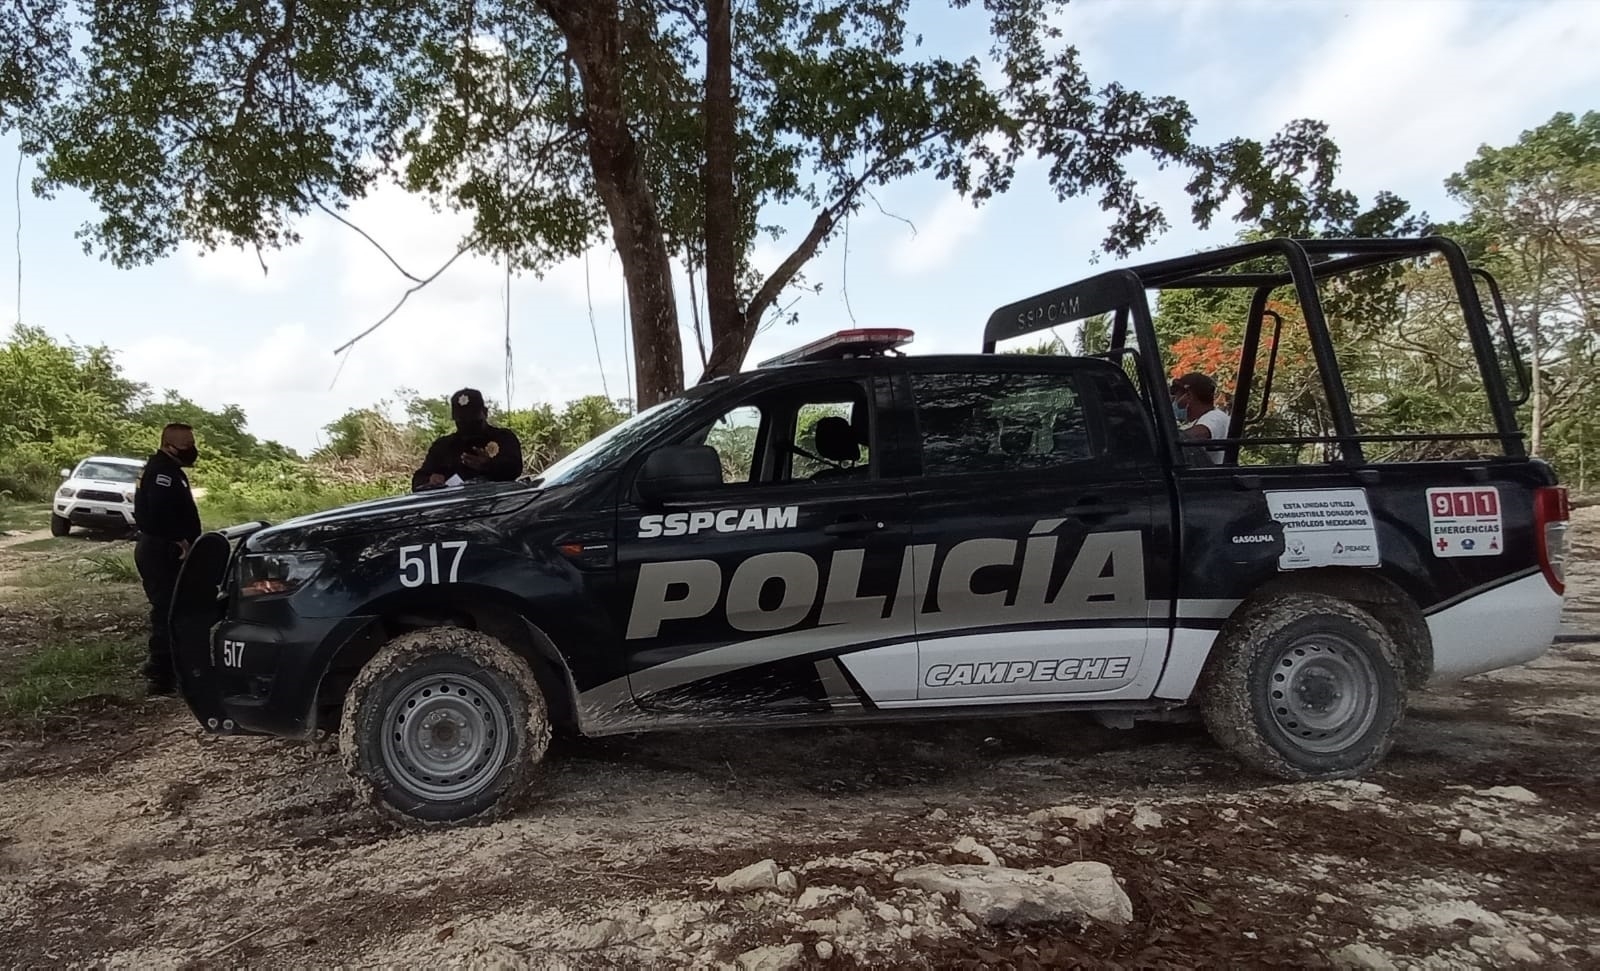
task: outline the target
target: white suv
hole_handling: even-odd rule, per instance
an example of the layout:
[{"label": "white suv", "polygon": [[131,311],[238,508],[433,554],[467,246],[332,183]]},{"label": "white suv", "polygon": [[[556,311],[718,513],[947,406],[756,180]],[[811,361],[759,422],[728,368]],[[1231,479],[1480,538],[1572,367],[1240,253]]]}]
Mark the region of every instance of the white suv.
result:
[{"label": "white suv", "polygon": [[61,470],[65,480],[54,498],[50,525],[53,536],[66,536],[73,525],[100,528],[134,528],[134,492],[144,464],[142,460],[104,456],[92,456],[81,461],[74,470]]}]

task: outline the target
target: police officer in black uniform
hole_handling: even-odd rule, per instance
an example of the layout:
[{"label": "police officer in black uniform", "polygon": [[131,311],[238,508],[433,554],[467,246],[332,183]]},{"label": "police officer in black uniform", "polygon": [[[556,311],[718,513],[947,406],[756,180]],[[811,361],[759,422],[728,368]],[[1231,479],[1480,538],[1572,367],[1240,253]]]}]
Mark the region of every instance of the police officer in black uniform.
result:
[{"label": "police officer in black uniform", "polygon": [[443,486],[454,475],[464,482],[483,481],[514,481],[524,472],[520,441],[511,430],[489,425],[487,408],[480,391],[465,387],[451,396],[451,412],[457,431],[434,440],[421,466],[412,477],[413,492]]},{"label": "police officer in black uniform", "polygon": [[134,557],[151,610],[149,654],[144,670],[149,695],[169,695],[175,693],[175,668],[168,627],[168,615],[179,568],[191,544],[201,533],[200,519],[184,468],[192,467],[199,456],[192,429],[188,424],[172,423],[163,428],[160,448],[147,461],[135,489],[134,514],[139,533]]}]

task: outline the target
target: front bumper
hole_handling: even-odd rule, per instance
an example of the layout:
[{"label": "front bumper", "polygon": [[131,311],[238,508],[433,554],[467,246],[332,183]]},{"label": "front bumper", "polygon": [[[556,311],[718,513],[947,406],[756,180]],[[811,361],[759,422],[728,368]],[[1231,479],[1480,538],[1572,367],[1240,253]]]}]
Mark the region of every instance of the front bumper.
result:
[{"label": "front bumper", "polygon": [[205,534],[194,543],[179,572],[169,622],[180,693],[203,728],[215,734],[260,734],[304,738],[316,732],[316,698],[321,679],[335,651],[370,622],[366,617],[319,619],[300,618],[281,601],[272,612],[274,623],[253,622],[227,617],[226,589],[238,543],[261,525]]},{"label": "front bumper", "polygon": [[329,620],[299,620],[291,626],[272,626],[226,619],[212,627],[207,638],[174,642],[174,655],[190,676],[181,683],[185,700],[207,730],[219,734],[251,733],[300,738],[310,737],[316,730],[316,697],[329,658],[368,622],[366,618],[345,618]]},{"label": "front bumper", "polygon": [[53,509],[54,514],[69,521],[75,525],[86,527],[120,527],[133,528],[135,524],[132,505],[120,504],[57,500],[54,504]]}]

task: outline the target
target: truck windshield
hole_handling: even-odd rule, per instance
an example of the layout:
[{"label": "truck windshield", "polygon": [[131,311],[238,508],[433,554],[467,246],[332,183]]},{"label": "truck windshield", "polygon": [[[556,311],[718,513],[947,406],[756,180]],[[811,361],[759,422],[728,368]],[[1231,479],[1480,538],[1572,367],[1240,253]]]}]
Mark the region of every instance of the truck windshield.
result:
[{"label": "truck windshield", "polygon": [[116,463],[86,461],[79,466],[75,474],[77,478],[130,484],[136,482],[140,471],[139,466]]},{"label": "truck windshield", "polygon": [[645,410],[594,438],[547,468],[537,479],[543,486],[553,486],[584,477],[606,467],[630,453],[642,442],[693,404],[693,398],[681,397],[665,401]]}]

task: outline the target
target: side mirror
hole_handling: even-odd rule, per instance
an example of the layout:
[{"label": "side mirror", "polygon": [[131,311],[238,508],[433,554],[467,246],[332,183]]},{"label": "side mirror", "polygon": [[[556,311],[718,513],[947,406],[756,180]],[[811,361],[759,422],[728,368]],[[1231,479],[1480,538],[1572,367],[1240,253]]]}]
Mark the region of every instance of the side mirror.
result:
[{"label": "side mirror", "polygon": [[60,471],[60,477],[64,479],[71,476],[71,469],[62,468]]},{"label": "side mirror", "polygon": [[659,503],[675,495],[719,487],[723,482],[720,458],[712,447],[704,445],[674,445],[657,448],[647,456],[635,480],[638,496],[646,503]]}]

